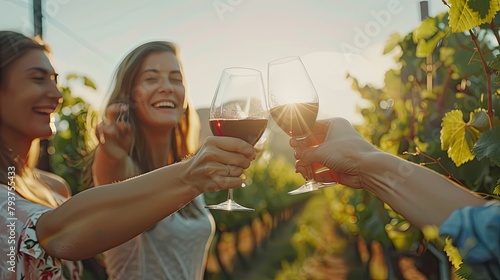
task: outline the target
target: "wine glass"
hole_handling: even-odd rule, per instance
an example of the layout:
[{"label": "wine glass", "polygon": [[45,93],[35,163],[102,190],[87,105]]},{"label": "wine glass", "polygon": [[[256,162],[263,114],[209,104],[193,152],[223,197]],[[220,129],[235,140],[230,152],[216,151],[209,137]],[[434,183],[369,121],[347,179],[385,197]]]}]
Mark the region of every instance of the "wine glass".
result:
[{"label": "wine glass", "polygon": [[[214,136],[226,136],[239,138],[253,145],[256,144],[263,134],[267,126],[268,120],[268,113],[267,100],[263,84],[261,72],[257,70],[249,68],[234,67],[224,69],[220,78],[219,83],[210,108],[209,121],[211,131]],[[251,211],[255,209],[242,206],[235,202],[233,195],[233,189],[228,189],[228,197],[226,201],[216,205],[208,205],[206,208],[218,210],[235,211]]]},{"label": "wine glass", "polygon": [[[296,56],[290,56],[271,61],[268,65],[268,89],[270,113],[278,126],[286,133],[290,136],[300,139],[306,137],[310,132],[316,121],[319,108],[319,98],[312,82],[300,58]],[[287,193],[293,195],[313,191],[337,183],[320,183],[312,179],[306,178],[306,182],[299,188]]]}]

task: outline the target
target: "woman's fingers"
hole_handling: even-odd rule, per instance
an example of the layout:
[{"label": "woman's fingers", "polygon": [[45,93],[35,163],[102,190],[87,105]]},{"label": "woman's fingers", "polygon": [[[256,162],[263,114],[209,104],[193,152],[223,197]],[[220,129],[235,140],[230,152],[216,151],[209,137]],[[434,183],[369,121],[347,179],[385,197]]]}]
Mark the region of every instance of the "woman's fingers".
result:
[{"label": "woman's fingers", "polygon": [[[243,155],[249,159],[254,160],[256,156],[256,152],[254,147],[248,143],[242,140],[235,138],[231,137],[215,136],[208,136],[205,141],[206,145],[213,145],[218,148],[226,152],[230,152],[239,154]],[[225,158],[227,164],[238,165],[230,161],[234,158],[230,156]],[[230,155],[225,153],[224,153],[226,155]]]},{"label": "woman's fingers", "polygon": [[340,174],[337,173],[327,168],[323,165],[318,163],[312,163],[308,165],[305,165],[304,162],[298,161],[296,164],[296,170],[306,179],[313,179],[318,182],[326,183],[330,183],[334,182],[336,183],[340,183]]},{"label": "woman's fingers", "polygon": [[109,105],[106,109],[104,119],[105,124],[110,124],[122,122],[128,122],[129,108],[128,104],[124,103],[114,103]]},{"label": "woman's fingers", "polygon": [[211,192],[229,189],[239,188],[242,186],[243,180],[241,177],[229,177],[219,176],[212,179],[217,187],[213,188],[212,188],[208,185],[204,187],[203,192]]},{"label": "woman's fingers", "polygon": [[330,182],[341,183],[341,175],[329,169],[325,169],[321,171],[319,171],[314,173],[314,179],[319,182],[328,183]]},{"label": "woman's fingers", "polygon": [[201,157],[198,165],[200,166],[203,171],[202,173],[206,175],[212,176],[227,177],[238,177],[243,174],[245,167],[242,167],[234,165],[226,164],[219,161],[211,160],[213,161],[207,161]]},{"label": "woman's fingers", "polygon": [[215,191],[232,188],[241,187],[243,180],[240,176],[246,168],[250,166],[252,160],[255,159],[255,150],[253,146],[242,140],[236,138],[215,136],[206,137],[204,144],[196,155],[190,159],[186,169],[185,178],[193,182],[202,191]]},{"label": "woman's fingers", "polygon": [[100,143],[103,144],[112,142],[121,147],[127,150],[130,145],[132,137],[132,132],[131,127],[128,121],[129,108],[127,104],[123,103],[116,103],[109,105],[106,109],[104,120],[97,126],[96,133]]},{"label": "woman's fingers", "polygon": [[290,146],[295,149],[295,158],[300,160],[304,152],[324,142],[327,132],[328,134],[329,122],[327,121],[317,121],[311,132],[307,137],[300,139],[295,138],[291,138],[289,142]]},{"label": "woman's fingers", "polygon": [[227,172],[226,177],[238,177],[242,175],[245,169],[241,167],[233,165],[225,165],[227,168]]}]

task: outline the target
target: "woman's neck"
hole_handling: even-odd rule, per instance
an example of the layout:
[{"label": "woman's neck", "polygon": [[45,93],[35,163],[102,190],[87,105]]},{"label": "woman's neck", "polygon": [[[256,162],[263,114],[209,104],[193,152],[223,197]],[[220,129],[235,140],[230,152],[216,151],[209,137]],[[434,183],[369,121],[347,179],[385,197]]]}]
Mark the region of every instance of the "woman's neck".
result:
[{"label": "woman's neck", "polygon": [[174,130],[172,129],[167,132],[164,131],[162,132],[147,130],[143,131],[146,143],[148,144],[149,149],[151,152],[152,161],[155,168],[159,168],[168,165],[168,158],[172,143],[171,138]]},{"label": "woman's neck", "polygon": [[8,137],[2,137],[1,141],[2,141],[11,154],[12,158],[17,158],[23,160],[25,163],[28,159],[28,155],[32,144],[34,140],[30,140],[25,137],[16,137],[16,135],[9,134]]}]

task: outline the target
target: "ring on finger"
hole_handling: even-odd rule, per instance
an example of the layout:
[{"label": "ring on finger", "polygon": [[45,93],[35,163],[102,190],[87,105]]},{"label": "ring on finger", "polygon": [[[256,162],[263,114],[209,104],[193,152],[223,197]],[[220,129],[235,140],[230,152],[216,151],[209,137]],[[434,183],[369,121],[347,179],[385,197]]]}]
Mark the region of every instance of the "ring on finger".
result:
[{"label": "ring on finger", "polygon": [[227,169],[227,173],[226,177],[230,177],[230,166],[228,165],[226,165]]}]

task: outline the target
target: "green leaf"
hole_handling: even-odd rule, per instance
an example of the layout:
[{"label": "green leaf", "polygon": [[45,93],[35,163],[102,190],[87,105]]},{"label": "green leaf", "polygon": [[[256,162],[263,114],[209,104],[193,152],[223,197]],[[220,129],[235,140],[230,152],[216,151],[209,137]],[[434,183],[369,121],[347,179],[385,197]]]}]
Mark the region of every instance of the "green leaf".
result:
[{"label": "green leaf", "polygon": [[[474,155],[471,151],[475,143],[479,137],[480,133],[476,128],[470,126],[470,124],[464,122],[462,112],[459,110],[453,110],[453,111],[446,113],[443,119],[441,133],[441,146],[442,150],[447,150],[447,154],[457,167],[473,159]],[[470,119],[474,118],[472,112]]]},{"label": "green leaf", "polygon": [[463,138],[465,135],[465,131],[461,129],[466,125],[464,124],[462,112],[458,110],[454,110],[445,114],[442,124],[441,137],[441,146],[442,150],[448,150],[456,140],[458,138]]},{"label": "green leaf", "polygon": [[446,34],[445,32],[439,31],[432,38],[428,40],[422,39],[420,39],[417,45],[416,54],[417,57],[425,57],[432,54],[432,53],[436,47],[439,42]]},{"label": "green leaf", "polygon": [[449,22],[452,32],[464,32],[482,24],[491,22],[493,19],[500,6],[498,0],[449,0],[449,4],[451,5],[449,12],[450,13]]},{"label": "green leaf", "polygon": [[500,85],[500,76],[496,76],[494,80],[496,85]]},{"label": "green leaf", "polygon": [[85,76],[83,77],[84,79],[84,85],[89,87],[95,90],[97,89],[97,88],[92,80]]},{"label": "green leaf", "polygon": [[492,71],[495,75],[495,76],[494,80],[497,85],[500,85],[500,55],[496,55],[494,59],[489,62],[489,66],[492,70]]},{"label": "green leaf", "polygon": [[71,73],[66,76],[66,80],[78,79],[79,78],[78,74],[72,73]]},{"label": "green leaf", "polygon": [[387,215],[381,209],[385,208],[383,202],[377,198],[371,198],[369,202],[364,210],[358,213],[359,232],[364,239],[368,241],[375,240],[379,241],[382,245],[390,246],[392,243],[391,239],[388,236],[385,226],[389,222]]},{"label": "green leaf", "polygon": [[473,150],[476,157],[480,160],[485,157],[489,159],[498,166],[500,166],[500,126],[497,126],[483,133],[482,135],[476,143]]},{"label": "green leaf", "polygon": [[496,55],[494,59],[489,62],[489,67],[496,71],[500,71],[500,54],[498,55]]},{"label": "green leaf", "polygon": [[454,56],[456,52],[455,48],[449,47],[441,47],[440,49],[439,47],[440,60],[443,62],[444,66],[448,67],[454,63]]},{"label": "green leaf", "polygon": [[431,17],[428,17],[421,23],[419,27],[416,28],[413,32],[413,42],[416,43],[420,41],[422,39],[426,39],[434,35],[438,30],[435,19]]},{"label": "green leaf", "polygon": [[392,33],[394,34],[391,34],[384,47],[383,54],[387,54],[392,51],[392,50],[398,46],[402,39],[401,35],[397,33]]},{"label": "green leaf", "polygon": [[[487,1],[481,0],[469,0],[467,3],[468,7],[472,10],[477,12],[479,14],[480,18],[483,18],[487,16],[489,11],[489,4]],[[492,0],[494,1],[496,0]]]},{"label": "green leaf", "polygon": [[472,116],[470,123],[469,121],[470,126],[471,126],[476,128],[482,132],[489,130],[490,127],[489,122],[489,118],[485,110],[479,110],[475,112],[474,112]]},{"label": "green leaf", "polygon": [[470,267],[465,264],[462,263],[459,268],[459,269],[455,271],[455,274],[458,276],[462,279],[471,279],[472,275],[472,271]]}]

